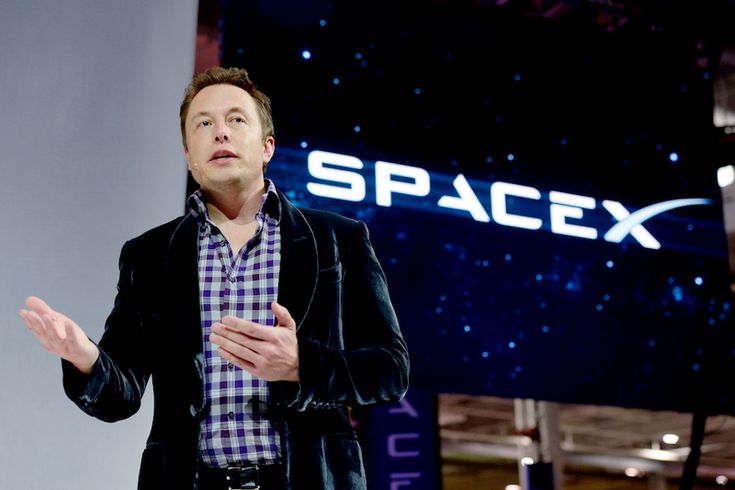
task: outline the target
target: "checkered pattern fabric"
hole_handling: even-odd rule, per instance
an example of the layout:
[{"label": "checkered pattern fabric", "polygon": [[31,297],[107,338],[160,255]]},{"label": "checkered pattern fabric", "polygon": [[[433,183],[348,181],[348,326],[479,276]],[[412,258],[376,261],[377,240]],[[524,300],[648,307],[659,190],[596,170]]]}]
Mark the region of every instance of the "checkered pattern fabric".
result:
[{"label": "checkered pattern fabric", "polygon": [[269,418],[268,407],[268,383],[229,363],[217,354],[215,345],[210,342],[211,324],[228,315],[271,326],[276,322],[270,307],[271,302],[276,300],[280,261],[280,202],[273,183],[266,180],[267,189],[257,216],[257,229],[253,238],[238,251],[234,252],[222,233],[209,218],[201,189],[188,198],[188,208],[199,224],[199,249],[198,268],[200,292],[200,308],[205,360],[205,393],[210,407],[208,416],[202,421],[200,435],[200,457],[205,464],[219,469],[234,464],[267,464],[280,462],[279,436]]}]

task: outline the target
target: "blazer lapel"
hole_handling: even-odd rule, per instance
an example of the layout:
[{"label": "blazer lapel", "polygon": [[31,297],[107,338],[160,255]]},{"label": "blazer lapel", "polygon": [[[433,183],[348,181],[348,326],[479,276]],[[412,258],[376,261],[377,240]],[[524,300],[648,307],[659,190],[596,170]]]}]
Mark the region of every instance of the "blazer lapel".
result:
[{"label": "blazer lapel", "polygon": [[164,279],[163,284],[166,289],[163,293],[167,300],[165,306],[165,314],[172,319],[173,331],[172,339],[185,357],[202,352],[202,338],[199,305],[199,290],[197,236],[198,230],[196,223],[191,215],[187,213],[171,236],[167,250],[164,268]]},{"label": "blazer lapel", "polygon": [[[186,215],[172,234],[166,255],[164,286],[166,290],[163,295],[166,299],[165,312],[175,326],[175,337],[183,353],[202,353],[202,346],[199,301],[197,234],[198,230],[195,220],[190,215]],[[307,314],[315,292],[319,266],[315,236],[304,215],[279,192],[282,210],[281,227],[281,259],[278,288],[278,301],[289,310],[296,323],[298,330]]]},{"label": "blazer lapel", "polygon": [[316,242],[314,234],[303,214],[287,200],[285,196],[279,192],[282,207],[281,232],[281,258],[278,288],[278,302],[288,309],[295,321],[298,331],[308,312],[315,292],[319,267]]}]

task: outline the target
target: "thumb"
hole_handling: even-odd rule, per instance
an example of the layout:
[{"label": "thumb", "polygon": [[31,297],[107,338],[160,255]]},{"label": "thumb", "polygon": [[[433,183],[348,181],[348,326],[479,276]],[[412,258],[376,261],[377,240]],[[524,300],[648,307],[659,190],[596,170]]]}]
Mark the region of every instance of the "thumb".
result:
[{"label": "thumb", "polygon": [[285,307],[275,301],[271,303],[271,308],[276,318],[276,326],[287,327],[285,328],[295,329],[296,325],[294,320],[289,312]]}]

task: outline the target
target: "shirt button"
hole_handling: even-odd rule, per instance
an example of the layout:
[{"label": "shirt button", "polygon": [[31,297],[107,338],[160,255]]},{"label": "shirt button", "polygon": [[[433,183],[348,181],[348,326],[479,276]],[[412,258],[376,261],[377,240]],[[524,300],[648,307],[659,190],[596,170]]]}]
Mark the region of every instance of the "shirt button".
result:
[{"label": "shirt button", "polygon": [[229,370],[230,370],[234,369],[234,365],[232,363],[228,363],[227,366]]},{"label": "shirt button", "polygon": [[235,416],[234,412],[230,411],[228,414],[228,416],[231,420],[235,418]]}]

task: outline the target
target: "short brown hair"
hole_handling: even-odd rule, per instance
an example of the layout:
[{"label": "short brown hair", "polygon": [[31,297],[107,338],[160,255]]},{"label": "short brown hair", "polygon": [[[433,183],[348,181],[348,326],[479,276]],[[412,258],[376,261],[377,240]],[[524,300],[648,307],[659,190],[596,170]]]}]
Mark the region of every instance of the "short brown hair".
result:
[{"label": "short brown hair", "polygon": [[180,109],[180,122],[183,146],[187,147],[185,128],[185,122],[191,102],[196,95],[203,89],[209,86],[219,84],[229,84],[243,89],[254,99],[263,132],[263,139],[274,136],[274,126],[272,117],[271,104],[269,97],[259,90],[249,77],[248,73],[245,69],[230,67],[232,68],[212,67],[204,72],[196,74],[187,88]]}]

